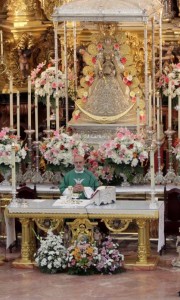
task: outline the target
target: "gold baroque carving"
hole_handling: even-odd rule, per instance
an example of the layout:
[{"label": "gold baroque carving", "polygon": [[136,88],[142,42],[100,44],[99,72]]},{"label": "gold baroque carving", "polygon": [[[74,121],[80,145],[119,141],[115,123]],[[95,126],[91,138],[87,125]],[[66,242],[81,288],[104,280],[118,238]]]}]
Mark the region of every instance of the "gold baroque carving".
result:
[{"label": "gold baroque carving", "polygon": [[45,232],[47,232],[50,228],[53,231],[57,229],[60,231],[62,229],[63,223],[63,219],[47,218],[49,219],[45,218],[46,219],[39,218],[41,219],[34,219],[34,220],[38,227],[39,228]]},{"label": "gold baroque carving", "polygon": [[90,220],[86,219],[76,219],[72,222],[67,222],[67,224],[70,228],[72,232],[72,243],[77,242],[82,242],[84,241],[89,242],[93,242],[94,240],[93,230],[94,226],[96,226],[99,224],[96,222],[90,222]]},{"label": "gold baroque carving", "polygon": [[50,21],[52,18],[53,11],[54,7],[58,7],[64,4],[73,1],[71,0],[40,0],[42,9],[43,9],[46,16]]},{"label": "gold baroque carving", "polygon": [[35,12],[37,5],[36,1],[34,0],[15,0],[17,1],[12,0],[8,0],[7,7],[7,8],[9,12],[13,12],[13,15],[28,15]]},{"label": "gold baroque carving", "polygon": [[107,228],[114,233],[117,233],[125,231],[128,227],[130,223],[131,221],[132,223],[132,219],[123,220],[117,219],[103,219],[104,222]]}]

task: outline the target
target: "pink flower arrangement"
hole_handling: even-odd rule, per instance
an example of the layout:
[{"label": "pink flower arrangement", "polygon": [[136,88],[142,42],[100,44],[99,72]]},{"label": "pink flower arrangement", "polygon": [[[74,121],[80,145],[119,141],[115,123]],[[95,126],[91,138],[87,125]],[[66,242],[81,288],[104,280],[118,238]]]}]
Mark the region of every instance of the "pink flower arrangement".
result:
[{"label": "pink flower arrangement", "polygon": [[159,79],[158,86],[159,89],[162,90],[163,95],[168,96],[169,92],[169,81],[171,81],[171,94],[172,98],[176,98],[175,97],[180,95],[180,63],[176,64],[173,64],[164,68],[163,73],[160,77]]},{"label": "pink flower arrangement", "polygon": [[133,133],[126,128],[120,128],[117,132],[115,136],[115,137],[110,140],[109,140],[102,145],[99,150],[105,158],[105,159],[109,159],[114,163],[119,165],[120,164],[131,165],[132,167],[136,167],[139,163],[143,163],[148,157],[148,153],[145,149],[145,144],[144,140],[141,135],[137,135]]},{"label": "pink flower arrangement", "polygon": [[[55,64],[54,60],[51,61],[51,62],[47,67],[46,62],[44,62],[39,64],[36,69],[32,70],[31,74],[31,78],[32,86],[34,86],[35,92],[40,98],[41,98],[45,97],[48,93],[49,92],[51,99],[56,97],[55,96],[56,92],[56,86],[57,88],[57,93],[59,98],[65,96],[65,76],[59,69],[57,75],[57,81],[56,79],[56,75],[54,63]],[[48,91],[48,87],[49,85],[49,89]]]},{"label": "pink flower arrangement", "polygon": [[96,266],[97,270],[101,273],[106,274],[111,274],[121,272],[123,271],[123,266],[124,256],[121,254],[120,253],[118,249],[119,245],[118,244],[113,242],[112,239],[113,238],[108,237],[102,244],[99,249],[99,257],[100,257],[99,261]]},{"label": "pink flower arrangement", "polygon": [[20,161],[26,158],[27,152],[25,147],[22,147],[21,143],[16,135],[12,135],[9,128],[7,126],[0,131],[0,165],[7,166],[11,166],[12,147],[12,143],[16,144],[15,145],[16,152],[15,157],[15,159],[17,163],[22,162]]},{"label": "pink flower arrangement", "polygon": [[59,133],[55,131],[50,141],[45,141],[40,144],[39,148],[41,153],[43,157],[48,163],[52,165],[59,166],[59,170],[62,166],[67,167],[74,165],[73,164],[73,157],[77,154],[84,156],[86,152],[90,148],[86,145],[78,134],[74,134],[71,136],[66,133],[63,132]]}]

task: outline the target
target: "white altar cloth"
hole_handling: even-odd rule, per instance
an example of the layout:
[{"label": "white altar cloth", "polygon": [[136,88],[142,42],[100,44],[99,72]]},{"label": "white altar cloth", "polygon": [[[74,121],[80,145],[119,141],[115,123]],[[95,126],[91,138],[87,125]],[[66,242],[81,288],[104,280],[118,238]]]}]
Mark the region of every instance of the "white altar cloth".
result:
[{"label": "white altar cloth", "polygon": [[[12,215],[20,218],[22,213],[23,216],[35,217],[36,214],[42,214],[46,217],[51,214],[66,216],[66,214],[70,215],[71,213],[73,218],[83,214],[86,218],[97,218],[102,218],[106,216],[112,216],[115,218],[131,218],[137,220],[141,218],[146,220],[150,220],[155,219],[159,220],[158,246],[158,252],[161,250],[164,244],[164,201],[157,201],[157,208],[150,208],[150,201],[124,200],[120,200],[113,204],[109,204],[105,205],[97,206],[93,204],[89,204],[91,200],[83,200],[83,205],[78,205],[77,203],[75,207],[69,205],[61,204],[59,200],[48,200],[40,202],[37,202],[35,198],[35,200],[27,200],[27,207],[14,207],[10,205],[7,207],[9,216]],[[58,205],[54,207],[54,205],[58,201]]]}]

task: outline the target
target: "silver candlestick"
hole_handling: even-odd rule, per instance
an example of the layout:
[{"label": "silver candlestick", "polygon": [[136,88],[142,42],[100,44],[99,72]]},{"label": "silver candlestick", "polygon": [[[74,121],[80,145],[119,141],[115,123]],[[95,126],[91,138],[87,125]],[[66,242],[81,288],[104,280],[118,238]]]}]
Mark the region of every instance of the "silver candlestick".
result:
[{"label": "silver candlestick", "polygon": [[[149,127],[146,132],[147,136],[146,143],[148,144],[146,145],[147,149],[150,149],[151,145],[153,142],[153,136],[155,132],[152,127]],[[144,177],[144,183],[149,183],[151,180],[151,172],[149,167],[148,171]]]},{"label": "silver candlestick", "polygon": [[170,129],[169,129],[164,133],[167,135],[168,139],[168,145],[169,161],[169,167],[167,173],[164,178],[166,183],[170,183],[174,182],[174,180],[176,176],[176,175],[173,168],[172,151],[172,137],[175,132],[174,130]]},{"label": "silver candlestick", "polygon": [[158,155],[157,159],[158,157],[158,170],[155,176],[155,183],[158,184],[164,184],[165,182],[165,180],[163,174],[161,170],[161,157],[160,148],[162,144],[163,143],[159,140],[157,140],[156,143],[157,145]]},{"label": "silver candlestick", "polygon": [[41,142],[37,141],[35,141],[34,140],[33,145],[35,145],[35,150],[36,154],[35,159],[35,172],[32,178],[32,182],[36,184],[38,183],[42,183],[43,181],[41,174],[39,170],[39,143]]},{"label": "silver candlestick", "polygon": [[26,172],[24,173],[24,177],[25,181],[31,181],[34,174],[32,167],[32,135],[34,134],[35,130],[29,129],[27,130],[25,130],[26,135],[27,133],[28,139],[28,166]]}]

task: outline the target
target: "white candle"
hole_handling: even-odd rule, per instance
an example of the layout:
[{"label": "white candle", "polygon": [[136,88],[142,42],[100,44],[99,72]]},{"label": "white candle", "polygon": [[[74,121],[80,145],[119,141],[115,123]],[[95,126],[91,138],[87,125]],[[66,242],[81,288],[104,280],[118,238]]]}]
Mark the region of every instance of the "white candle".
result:
[{"label": "white candle", "polygon": [[139,96],[137,96],[137,134],[141,133],[140,132],[140,115],[139,102]]},{"label": "white candle", "polygon": [[168,90],[168,129],[171,129],[172,123],[172,104],[171,89],[171,80],[169,81]]},{"label": "white candle", "polygon": [[151,81],[151,76],[149,76],[149,113],[148,111],[149,119],[149,126],[151,129],[152,125],[152,102],[151,104],[152,98],[151,100],[152,96],[152,92]]},{"label": "white candle", "polygon": [[17,136],[20,137],[20,94],[18,90],[16,95],[17,97]]},{"label": "white candle", "polygon": [[151,145],[150,154],[150,166],[151,182],[151,191],[154,191],[155,189],[155,176],[154,161],[154,150],[152,146]]},{"label": "white candle", "polygon": [[38,140],[38,96],[35,92],[35,138],[37,142]]},{"label": "white candle", "polygon": [[31,79],[29,75],[28,78],[28,129],[31,129]]},{"label": "white candle", "polygon": [[49,85],[49,81],[47,81],[47,89],[46,102],[47,116],[47,130],[50,130],[50,94]]},{"label": "white candle", "polygon": [[178,97],[178,139],[180,139],[180,94]]},{"label": "white candle", "polygon": [[1,60],[3,56],[3,32],[1,29],[0,34],[0,42],[1,46],[0,44],[1,48]]},{"label": "white candle", "polygon": [[160,106],[159,97],[159,93],[157,93],[157,139],[159,142],[160,138]]},{"label": "white candle", "polygon": [[9,81],[9,86],[10,100],[10,128],[13,129],[13,79],[11,75]]},{"label": "white candle", "polygon": [[16,144],[12,143],[12,149],[11,149],[12,151],[11,156],[12,172],[12,192],[15,192],[16,188],[16,175],[15,160],[15,145]]}]

